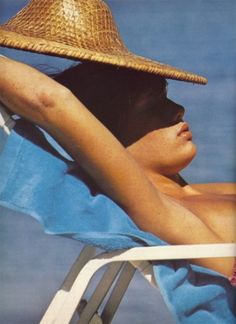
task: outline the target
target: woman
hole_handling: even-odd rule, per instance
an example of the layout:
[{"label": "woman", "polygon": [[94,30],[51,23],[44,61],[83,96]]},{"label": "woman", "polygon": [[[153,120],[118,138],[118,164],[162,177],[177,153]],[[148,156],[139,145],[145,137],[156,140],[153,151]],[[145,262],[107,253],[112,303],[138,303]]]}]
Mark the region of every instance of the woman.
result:
[{"label": "woman", "polygon": [[[234,242],[235,210],[235,187],[231,184],[219,184],[216,188],[211,184],[190,186],[177,174],[195,157],[196,150],[188,124],[184,122],[184,108],[167,98],[165,77],[202,83],[206,82],[203,78],[180,71],[161,66],[154,77],[149,73],[125,70],[98,64],[86,63],[71,70],[56,78],[61,84],[26,65],[4,58],[0,58],[0,100],[13,112],[39,125],[53,135],[82,167],[102,190],[122,207],[142,230],[151,232],[171,244],[184,244]],[[234,258],[198,259],[195,263],[215,270],[228,277],[233,276]],[[94,102],[90,103],[89,98],[94,98],[94,94],[105,100],[101,107]],[[122,63],[112,62],[108,56],[102,60],[95,57],[91,60],[126,66]],[[118,137],[119,141],[115,137],[85,106],[89,108]],[[112,114],[107,112],[111,104],[110,91],[114,91],[112,107]],[[92,85],[89,89],[89,96],[86,95],[87,86],[84,74]],[[12,31],[12,23],[6,29],[7,37]],[[129,63],[128,67],[135,69],[135,65]],[[21,40],[25,47],[25,34]],[[95,76],[92,82],[91,70]],[[115,117],[113,111],[120,111]],[[128,94],[124,91],[129,85]],[[109,43],[110,49],[115,44]],[[119,85],[124,87],[117,90]],[[42,47],[35,50],[42,51]]]}]

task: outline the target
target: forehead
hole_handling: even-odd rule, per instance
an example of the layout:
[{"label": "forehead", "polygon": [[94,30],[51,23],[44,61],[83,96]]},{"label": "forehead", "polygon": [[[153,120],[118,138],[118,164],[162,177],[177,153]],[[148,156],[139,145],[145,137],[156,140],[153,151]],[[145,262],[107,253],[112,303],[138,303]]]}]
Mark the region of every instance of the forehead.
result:
[{"label": "forehead", "polygon": [[167,82],[165,78],[149,73],[145,73],[139,72],[134,73],[132,72],[123,77],[123,84],[127,85],[128,87],[127,88],[131,90],[133,92],[138,91],[140,92],[157,91],[159,92],[166,88],[167,84]]}]

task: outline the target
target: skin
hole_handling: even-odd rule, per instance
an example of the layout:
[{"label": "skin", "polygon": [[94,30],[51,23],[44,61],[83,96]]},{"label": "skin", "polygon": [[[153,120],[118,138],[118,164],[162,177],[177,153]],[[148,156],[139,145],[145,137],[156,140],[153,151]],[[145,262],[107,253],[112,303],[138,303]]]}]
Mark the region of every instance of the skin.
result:
[{"label": "skin", "polygon": [[[235,224],[235,205],[233,201],[233,186],[225,184],[218,187],[216,194],[212,185],[191,186],[186,184],[177,173],[193,159],[196,153],[196,148],[191,139],[191,134],[178,133],[183,125],[183,108],[166,98],[165,93],[161,99],[143,93],[133,104],[134,109],[130,111],[122,128],[127,148],[123,147],[120,143],[87,109],[70,91],[45,75],[26,65],[0,57],[0,100],[13,112],[39,125],[51,134],[93,178],[104,192],[125,209],[130,216],[139,227],[156,235],[171,244],[223,243],[235,241],[231,230]],[[210,268],[229,277],[232,273],[234,258],[196,259],[195,263]],[[149,112],[149,108],[156,104],[158,108],[165,106],[166,113],[160,119],[160,113]],[[227,195],[223,194],[226,190]]]},{"label": "skin", "polygon": [[[192,140],[192,134],[188,125],[184,120],[184,108],[170,100],[165,95],[162,99],[160,104],[157,97],[155,101],[155,95],[149,96],[145,95],[145,100],[141,100],[130,109],[125,123],[123,127],[125,136],[130,143],[129,139],[135,136],[135,140],[126,148],[131,154],[157,189],[183,206],[194,212],[200,218],[224,241],[235,242],[235,234],[236,188],[235,184],[229,183],[208,184],[188,185],[177,173],[190,163],[196,154],[196,146]],[[160,115],[158,108],[161,105],[166,110]],[[150,102],[156,101],[156,107],[153,108]]]}]

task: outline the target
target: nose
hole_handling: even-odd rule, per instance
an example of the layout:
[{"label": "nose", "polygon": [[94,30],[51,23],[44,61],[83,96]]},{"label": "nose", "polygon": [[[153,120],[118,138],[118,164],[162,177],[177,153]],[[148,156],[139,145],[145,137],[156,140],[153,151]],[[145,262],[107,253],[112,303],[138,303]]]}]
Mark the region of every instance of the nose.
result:
[{"label": "nose", "polygon": [[176,103],[168,99],[167,98],[167,102],[166,113],[168,114],[168,118],[171,123],[174,124],[182,121],[185,112],[185,108],[183,106]]}]

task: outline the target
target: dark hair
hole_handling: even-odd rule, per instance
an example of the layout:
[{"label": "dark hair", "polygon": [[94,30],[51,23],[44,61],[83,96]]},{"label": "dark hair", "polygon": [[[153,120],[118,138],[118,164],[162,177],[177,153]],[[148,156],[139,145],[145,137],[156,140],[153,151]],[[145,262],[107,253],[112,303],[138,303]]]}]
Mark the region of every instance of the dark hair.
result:
[{"label": "dark hair", "polygon": [[116,67],[111,65],[99,63],[85,62],[68,69],[54,77],[58,82],[64,85],[72,91],[79,99],[119,140],[119,125],[120,117],[124,115],[127,110],[137,97],[138,96],[146,91],[156,93],[165,91],[167,83],[165,79],[154,74],[142,72],[125,68]]}]

